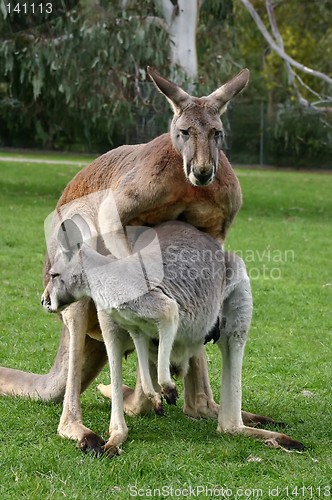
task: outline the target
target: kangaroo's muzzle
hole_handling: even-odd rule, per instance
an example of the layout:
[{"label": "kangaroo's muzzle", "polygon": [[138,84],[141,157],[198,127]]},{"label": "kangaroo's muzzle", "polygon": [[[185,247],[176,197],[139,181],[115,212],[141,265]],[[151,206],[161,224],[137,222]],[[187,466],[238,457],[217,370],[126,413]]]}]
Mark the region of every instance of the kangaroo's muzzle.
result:
[{"label": "kangaroo's muzzle", "polygon": [[41,299],[41,304],[45,310],[46,311],[49,313],[51,313],[55,311],[52,309],[51,300],[49,294],[45,291],[42,296]]},{"label": "kangaroo's muzzle", "polygon": [[210,184],[214,179],[216,170],[214,165],[213,165],[209,167],[201,167],[192,166],[189,176],[189,179],[192,184],[196,186],[206,186]]}]

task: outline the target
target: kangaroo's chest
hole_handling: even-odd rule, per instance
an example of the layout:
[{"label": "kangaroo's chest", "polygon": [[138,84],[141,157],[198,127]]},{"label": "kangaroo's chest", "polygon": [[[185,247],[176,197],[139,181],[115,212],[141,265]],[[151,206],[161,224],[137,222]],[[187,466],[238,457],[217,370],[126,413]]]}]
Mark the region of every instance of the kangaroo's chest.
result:
[{"label": "kangaroo's chest", "polygon": [[178,189],[164,198],[159,199],[153,208],[138,214],[135,218],[130,221],[129,225],[141,225],[154,226],[163,222],[173,220],[180,220],[186,222],[216,238],[220,237],[220,230],[224,222],[228,217],[229,213],[228,201],[221,198],[219,193],[217,197],[212,190],[203,192],[203,189],[192,188],[185,186],[184,190]]},{"label": "kangaroo's chest", "polygon": [[130,225],[141,225],[154,226],[163,222],[171,220],[175,220],[179,219],[186,206],[183,202],[179,201],[175,202],[174,201],[154,207],[154,209],[141,213],[136,217],[130,221]]}]

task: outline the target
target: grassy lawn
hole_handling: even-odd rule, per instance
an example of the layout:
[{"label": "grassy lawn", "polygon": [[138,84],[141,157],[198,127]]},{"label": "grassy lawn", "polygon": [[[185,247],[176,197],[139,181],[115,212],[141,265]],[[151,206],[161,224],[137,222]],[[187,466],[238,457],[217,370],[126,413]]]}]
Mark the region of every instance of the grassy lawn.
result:
[{"label": "grassy lawn", "polygon": [[30,166],[29,160],[33,161],[33,160],[37,159],[37,161],[45,160],[45,162],[59,162],[63,161],[76,162],[85,165],[93,161],[98,155],[79,154],[61,153],[55,152],[49,153],[37,151],[23,150],[19,152],[9,151],[0,151],[0,161],[8,159],[12,161],[17,160],[21,162],[22,160]]},{"label": "grassy lawn", "polygon": [[[177,407],[167,407],[167,418],[152,416],[128,419],[129,438],[120,457],[111,460],[82,455],[73,442],[62,439],[55,434],[62,406],[11,398],[0,398],[0,499],[58,499],[130,498],[130,494],[146,498],[152,497],[151,488],[173,487],[173,497],[185,498],[177,488],[217,488],[218,498],[319,498],[332,496],[331,469],[332,416],[331,379],[332,351],[332,272],[331,255],[332,233],[332,176],[307,173],[289,173],[242,169],[238,171],[244,195],[244,206],[229,236],[228,247],[245,257],[252,282],[255,310],[246,352],[243,376],[243,406],[245,410],[263,414],[288,423],[287,433],[306,444],[305,453],[286,453],[245,437],[233,437],[216,434],[216,421],[192,421],[181,412],[182,398]],[[5,162],[0,162],[0,313],[2,322],[0,338],[0,365],[44,373],[52,364],[59,340],[60,324],[56,317],[45,315],[39,303],[42,287],[42,270],[45,248],[42,221],[52,211],[63,188],[78,170],[77,166]],[[82,397],[83,412],[85,424],[102,435],[107,434],[110,405],[96,392],[97,382],[109,383],[106,368]],[[221,356],[215,347],[208,346],[210,377],[215,396],[219,400]],[[124,377],[127,383],[134,383],[135,358],[131,356],[125,364]],[[213,498],[213,493],[194,490],[197,498]],[[172,498],[172,491],[163,489],[164,498]]]}]

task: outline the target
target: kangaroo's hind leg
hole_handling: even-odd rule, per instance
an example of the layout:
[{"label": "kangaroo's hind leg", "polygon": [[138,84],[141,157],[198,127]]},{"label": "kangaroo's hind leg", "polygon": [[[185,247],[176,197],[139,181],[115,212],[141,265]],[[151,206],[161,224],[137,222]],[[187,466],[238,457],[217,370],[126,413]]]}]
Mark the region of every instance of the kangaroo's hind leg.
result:
[{"label": "kangaroo's hind leg", "polygon": [[184,398],[185,400],[183,409],[184,413],[193,418],[217,418],[218,414],[219,405],[215,402],[210,384],[208,370],[207,359],[204,346],[202,346],[197,354],[189,360],[189,369],[184,379]]},{"label": "kangaroo's hind leg", "polygon": [[89,429],[83,425],[82,421],[80,399],[83,361],[83,357],[88,321],[86,309],[81,301],[70,305],[62,314],[64,322],[69,331],[69,348],[67,381],[63,405],[63,409],[58,428],[58,433],[63,437],[73,439],[77,441],[80,448],[84,451],[93,451],[99,455],[103,442],[98,436]]},{"label": "kangaroo's hind leg", "polygon": [[142,331],[135,332],[131,331],[130,334],[133,340],[137,354],[138,360],[139,378],[143,392],[144,397],[148,398],[151,402],[153,406],[155,412],[160,415],[164,415],[164,409],[161,396],[159,392],[155,390],[151,377],[150,371],[149,360],[149,348],[150,340],[148,336]]},{"label": "kangaroo's hind leg", "polygon": [[[177,396],[177,392],[176,387],[171,378],[170,365],[171,352],[178,327],[179,317],[178,306],[175,300],[171,299],[159,290],[154,290],[148,293],[146,300],[142,299],[140,301],[137,310],[132,311],[132,326],[128,326],[129,330],[137,351],[141,382],[144,394],[153,402],[156,413],[163,413],[160,395],[155,390],[151,377],[149,366],[149,348],[152,332],[156,327],[158,334],[157,380],[163,396],[169,404],[176,404]],[[145,327],[142,322],[142,318],[144,318]],[[147,332],[143,331],[146,327]]]},{"label": "kangaroo's hind leg", "polygon": [[221,392],[221,403],[218,418],[218,431],[234,434],[242,434],[264,440],[286,448],[302,450],[303,444],[281,433],[249,427],[244,425],[241,412],[242,396],[242,363],[246,340],[250,325],[252,312],[252,299],[249,280],[246,271],[244,262],[237,255],[227,254],[228,264],[228,271],[232,270],[228,275],[228,282],[225,293],[226,299],[223,304],[221,326],[221,333],[218,345],[222,353],[223,361]]},{"label": "kangaroo's hind leg", "polygon": [[[184,380],[185,396],[184,412],[193,418],[211,418],[220,419],[219,405],[214,400],[210,384],[205,350],[202,345],[200,352],[195,356],[190,359],[189,370]],[[235,255],[225,251],[226,276],[227,274],[226,287],[222,306],[226,314],[235,321],[242,322],[244,331],[243,336],[244,343],[250,326],[252,303],[252,298],[249,280],[244,262]],[[243,411],[241,414],[244,425],[255,425],[280,424],[267,417]],[[238,299],[234,303],[234,296]],[[230,327],[229,321],[226,327]],[[221,326],[224,326],[221,320]]]},{"label": "kangaroo's hind leg", "polygon": [[99,310],[98,313],[100,324],[108,355],[112,388],[112,408],[109,429],[109,439],[105,445],[105,451],[110,457],[118,453],[118,446],[122,444],[128,438],[128,428],[124,419],[122,385],[122,358],[124,350],[124,345],[129,334],[116,324],[107,312]]}]

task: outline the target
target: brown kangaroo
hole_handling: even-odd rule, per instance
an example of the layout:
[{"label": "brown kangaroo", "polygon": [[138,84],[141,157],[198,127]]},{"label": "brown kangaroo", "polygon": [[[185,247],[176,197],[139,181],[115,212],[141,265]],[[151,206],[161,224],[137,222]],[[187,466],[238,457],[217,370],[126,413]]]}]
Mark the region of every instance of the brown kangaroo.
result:
[{"label": "brown kangaroo", "polygon": [[[104,154],[76,175],[65,189],[57,205],[57,211],[61,219],[65,210],[65,217],[88,224],[91,234],[95,236],[101,235],[108,250],[121,256],[126,250],[125,239],[121,250],[113,245],[115,233],[121,240],[122,227],[132,225],[153,226],[167,220],[180,219],[211,235],[222,244],[229,228],[242,203],[241,189],[235,174],[222,150],[223,129],[220,117],[228,102],[246,86],[249,78],[249,70],[245,69],[208,96],[199,98],[193,97],[149,67],[149,74],[156,86],[166,97],[174,111],[170,132],[160,136],[146,144],[121,146]],[[27,396],[47,400],[61,401],[64,396],[63,409],[58,431],[61,436],[77,440],[82,449],[100,450],[101,439],[81,423],[80,392],[86,388],[101,370],[107,359],[105,348],[101,340],[95,305],[88,299],[83,299],[68,307],[62,314],[64,326],[59,348],[53,367],[47,375],[39,375],[6,368],[0,368],[0,394]],[[218,407],[213,399],[208,377],[205,353],[203,347],[198,354],[191,359],[189,371],[185,379],[185,413],[194,417],[218,416]],[[138,376],[135,392],[124,386],[124,406],[128,413],[143,413],[151,409],[151,404],[144,396]],[[49,247],[45,267],[45,286],[50,278],[48,272],[57,252],[55,226]],[[242,412],[242,417],[247,422],[268,422],[266,418]],[[114,201],[119,217],[114,217]]]}]

